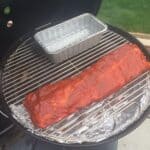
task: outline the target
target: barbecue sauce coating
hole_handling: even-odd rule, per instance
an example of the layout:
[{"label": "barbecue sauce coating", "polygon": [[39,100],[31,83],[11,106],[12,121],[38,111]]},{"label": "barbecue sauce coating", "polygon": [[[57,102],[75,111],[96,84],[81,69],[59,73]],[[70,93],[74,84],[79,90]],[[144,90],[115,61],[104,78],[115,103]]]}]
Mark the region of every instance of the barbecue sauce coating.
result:
[{"label": "barbecue sauce coating", "polygon": [[50,83],[43,86],[32,92],[27,95],[24,101],[24,105],[29,113],[33,122],[36,127],[44,128],[57,122],[61,120],[66,117],[72,113],[76,112],[82,108],[83,108],[94,102],[99,101],[111,94],[117,91],[129,82],[145,71],[150,69],[150,63],[146,59],[142,52],[136,45],[130,44],[125,44],[101,58],[94,64],[84,70],[79,74],[75,76],[67,78],[63,80],[53,84]]}]

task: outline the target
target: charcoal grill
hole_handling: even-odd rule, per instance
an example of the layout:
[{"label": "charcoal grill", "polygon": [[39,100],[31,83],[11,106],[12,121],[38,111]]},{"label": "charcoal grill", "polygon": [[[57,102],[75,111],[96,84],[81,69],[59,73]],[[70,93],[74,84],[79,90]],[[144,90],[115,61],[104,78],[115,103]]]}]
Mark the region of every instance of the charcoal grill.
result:
[{"label": "charcoal grill", "polygon": [[[114,95],[107,98],[105,103],[94,103],[89,107],[73,115],[53,126],[44,130],[35,129],[32,125],[30,120],[22,107],[21,103],[27,93],[48,82],[55,82],[72,75],[78,73],[104,55],[124,44],[130,42],[137,44],[147,57],[148,60],[150,56],[142,44],[137,41],[134,37],[123,31],[109,25],[109,29],[103,36],[98,45],[79,55],[64,62],[60,65],[53,65],[48,59],[43,56],[40,56],[32,50],[36,48],[32,38],[33,33],[25,34],[28,32],[33,30],[38,26],[42,25],[50,21],[50,25],[54,25],[69,18],[85,12],[96,14],[99,5],[101,1],[97,0],[89,1],[91,0],[63,0],[63,2],[59,0],[55,0],[55,2],[47,0],[44,1],[46,5],[41,4],[41,0],[36,0],[36,6],[34,1],[23,0],[19,0],[14,3],[10,0],[3,3],[2,7],[9,3],[12,8],[12,14],[6,16],[2,16],[2,30],[0,40],[3,44],[1,48],[4,51],[0,51],[0,59],[6,52],[8,56],[4,58],[2,63],[3,69],[3,75],[1,76],[0,91],[0,97],[2,108],[1,110],[7,114],[11,120],[28,134],[36,138],[31,138],[34,146],[35,143],[34,139],[40,139],[36,141],[39,145],[43,141],[47,141],[50,149],[83,149],[97,150],[98,149],[109,150],[116,149],[118,139],[127,134],[135,128],[142,122],[149,112],[149,95],[147,94],[149,90],[149,72],[146,72],[123,88]],[[98,110],[105,110],[106,113],[102,119],[102,121],[106,119],[105,128],[100,128],[100,135],[105,134],[105,137],[99,136],[95,140],[92,133],[98,127],[91,128],[91,132],[87,126],[84,126],[89,120],[92,115],[96,117],[95,119],[99,119],[102,113]],[[116,126],[113,120],[115,115],[120,113],[124,114],[126,113],[130,115],[126,118],[122,117],[125,125],[120,128],[119,124]],[[14,25],[10,28],[5,27],[6,21],[9,19],[14,19]],[[24,34],[26,35],[19,39],[10,49],[8,55],[8,47],[19,37]],[[67,134],[72,135],[74,135],[64,139]],[[114,106],[119,106],[118,112],[113,110],[118,107]],[[24,118],[20,118],[20,113],[23,113]],[[13,117],[11,110],[18,112],[13,114]],[[117,102],[118,98],[123,104]],[[89,137],[90,141],[82,135]],[[24,123],[27,119],[29,124]],[[131,103],[124,103],[129,102],[131,98]],[[24,10],[28,7],[28,11]],[[55,146],[59,144],[59,148]],[[117,116],[118,120],[121,117]],[[119,130],[114,130],[118,127]],[[143,99],[145,95],[147,98]],[[20,107],[13,107],[16,105]],[[59,10],[56,12],[53,10]],[[43,28],[43,26],[37,29]],[[112,106],[112,109],[108,109]],[[109,121],[112,124],[108,124]],[[109,134],[113,131],[113,134]],[[49,136],[46,136],[48,132]],[[142,101],[143,103],[138,104]],[[11,129],[12,125],[10,125]]]},{"label": "charcoal grill", "polygon": [[148,53],[142,45],[138,41],[128,34],[116,28],[109,26],[109,29],[104,34],[99,43],[95,46],[80,54],[57,65],[52,63],[44,56],[37,54],[34,49],[36,48],[33,39],[31,38],[32,34],[27,35],[22,38],[13,46],[11,55],[8,58],[4,63],[2,79],[2,85],[1,90],[5,101],[4,106],[10,117],[14,121],[22,128],[26,130],[26,132],[40,139],[50,142],[67,145],[81,145],[80,143],[85,146],[99,144],[110,141],[122,136],[137,125],[144,117],[143,115],[149,110],[150,102],[150,72],[147,71],[124,87],[116,93],[106,98],[103,102],[95,103],[88,107],[68,117],[56,124],[45,129],[41,129],[35,128],[32,124],[28,114],[22,105],[25,95],[29,92],[49,82],[55,82],[63,79],[69,76],[77,74],[100,58],[123,44],[131,42],[138,45],[147,57],[149,59]]}]

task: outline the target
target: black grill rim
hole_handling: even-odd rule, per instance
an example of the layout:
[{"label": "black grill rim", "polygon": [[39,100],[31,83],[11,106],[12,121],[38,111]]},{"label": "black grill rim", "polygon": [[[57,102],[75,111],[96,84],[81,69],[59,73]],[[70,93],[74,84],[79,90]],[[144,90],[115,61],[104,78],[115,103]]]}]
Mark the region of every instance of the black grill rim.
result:
[{"label": "black grill rim", "polygon": [[[69,147],[91,147],[98,146],[98,145],[110,143],[116,141],[121,138],[125,136],[131,132],[135,129],[145,120],[147,116],[150,112],[150,107],[148,107],[148,108],[138,120],[132,123],[127,129],[122,132],[115,135],[107,139],[100,142],[94,143],[86,143],[78,144],[80,143],[74,144],[69,144],[59,143],[55,141],[50,141],[42,137],[36,136],[38,135],[33,134],[30,132],[24,127],[14,119],[11,113],[10,109],[5,101],[5,99],[2,90],[2,73],[0,76],[0,102],[2,105],[3,110],[9,117],[11,121],[26,133],[31,136],[37,139],[38,140],[44,141],[44,142],[56,145],[64,146]],[[108,24],[108,29],[109,29],[121,35],[128,40],[133,43],[140,47],[140,48],[143,52],[148,60],[150,60],[150,55],[149,53],[141,42],[138,41],[135,37],[123,30]],[[11,46],[9,52],[8,52],[6,57],[2,59],[2,61],[0,65],[0,68],[3,72],[4,66],[7,62],[7,60],[9,57],[20,43],[21,42],[22,42],[28,37],[30,37],[34,34],[32,33],[28,33],[21,38],[15,43]]]}]

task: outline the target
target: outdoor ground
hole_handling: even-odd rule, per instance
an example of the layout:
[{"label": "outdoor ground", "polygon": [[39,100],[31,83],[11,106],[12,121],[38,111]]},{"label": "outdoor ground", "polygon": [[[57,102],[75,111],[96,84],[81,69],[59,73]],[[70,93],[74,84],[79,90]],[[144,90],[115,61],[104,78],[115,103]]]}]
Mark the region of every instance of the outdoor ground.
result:
[{"label": "outdoor ground", "polygon": [[150,0],[103,0],[101,9],[98,12],[97,17],[106,22],[124,29],[127,31],[132,32],[137,32],[150,33]]},{"label": "outdoor ground", "polygon": [[150,119],[146,119],[143,123],[142,125],[141,125],[135,130],[128,135],[123,138],[119,140],[118,150],[150,150]]}]

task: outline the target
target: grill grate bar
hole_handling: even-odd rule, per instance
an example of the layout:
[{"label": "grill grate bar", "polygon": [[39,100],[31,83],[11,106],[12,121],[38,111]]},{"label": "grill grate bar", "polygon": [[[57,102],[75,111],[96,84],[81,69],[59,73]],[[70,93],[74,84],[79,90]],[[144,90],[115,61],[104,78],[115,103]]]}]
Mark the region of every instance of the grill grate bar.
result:
[{"label": "grill grate bar", "polygon": [[36,56],[37,55],[33,54],[35,52],[30,51],[31,48],[27,49],[26,50],[27,53],[24,54],[22,53],[24,55],[20,56],[17,56],[19,55],[14,56],[10,59],[9,60],[7,63],[10,67],[12,64],[12,62],[17,62],[25,59],[28,58],[29,59],[34,57],[32,56]]},{"label": "grill grate bar", "polygon": [[[25,64],[23,64],[23,66],[21,66],[19,65],[20,66],[19,68],[13,68],[16,69],[16,70],[19,69],[20,67],[22,67],[26,65],[26,63]],[[7,77],[7,76],[4,76]],[[13,70],[13,71],[15,71]],[[7,75],[7,74],[6,75]],[[12,76],[12,75],[11,75]]]},{"label": "grill grate bar", "polygon": [[33,61],[27,62],[23,64],[18,67],[15,67],[10,70],[6,71],[8,70],[4,70],[7,72],[4,72],[4,76],[6,76],[3,78],[7,78],[6,79],[10,77],[11,76],[15,76],[19,71],[19,73],[25,71],[23,70],[29,69],[29,71],[34,69],[35,68],[39,66],[37,65],[44,65],[46,63],[50,64],[49,65],[54,67],[56,65],[52,64],[51,63],[49,60],[45,61],[47,60],[44,61],[43,59],[35,58]]},{"label": "grill grate bar", "polygon": [[[32,55],[33,54],[29,52],[31,51],[27,51],[31,49],[32,49],[35,44],[36,43],[32,41],[30,42],[31,39],[26,41],[29,41],[30,43],[29,43],[24,46],[20,45],[22,46],[20,46],[16,49],[17,53],[15,56],[15,58],[14,58],[14,54],[13,54],[9,57],[12,58],[8,60],[8,62],[9,62],[13,61],[11,59],[13,59],[19,58],[19,57],[24,55],[25,56],[29,55],[28,54]],[[111,32],[108,32],[104,33],[104,34],[101,40],[102,40],[106,37],[108,37],[108,39],[111,34],[116,34],[114,33],[110,31]],[[24,43],[26,43],[25,41]]]},{"label": "grill grate bar", "polygon": [[[13,60],[14,56],[17,57],[21,57],[21,56],[29,53],[29,51],[26,51],[30,49],[31,49],[34,44],[34,42],[32,42],[24,46],[22,46],[22,45],[16,49],[17,54],[13,53],[10,57],[10,60],[7,61],[10,62],[12,58]],[[6,63],[6,65],[7,65],[7,64]]]},{"label": "grill grate bar", "polygon": [[[31,58],[29,57],[33,58],[33,56],[37,57],[35,53],[32,51],[31,52],[32,47],[30,47],[24,50],[26,51],[23,53],[20,54],[22,55],[18,55],[18,53],[10,59],[8,61],[6,65],[7,66],[8,65],[7,69],[10,69],[9,66],[13,67],[13,65],[16,65],[17,66],[16,62],[21,63],[21,60],[26,61],[27,58],[27,60]],[[106,34],[101,40],[101,42],[105,40],[109,39],[115,36],[117,34],[110,32],[111,33],[107,32],[108,33],[110,34]]]},{"label": "grill grate bar", "polygon": [[[69,65],[65,66],[64,65],[61,69],[54,72],[55,73],[53,76],[53,74],[53,70],[49,70],[51,69],[49,68],[48,67],[44,69],[44,73],[43,70],[39,71],[36,75],[38,76],[39,75],[39,77],[35,78],[34,79],[34,74],[29,77],[33,78],[28,82],[29,81],[23,81],[25,82],[25,86],[27,86],[31,81],[31,85],[30,83],[31,87],[33,83],[33,87],[36,83],[36,81],[37,79],[39,83],[43,82],[45,79],[45,82],[48,78],[52,78],[50,77],[52,76],[52,77],[56,75],[57,76],[60,71],[63,71],[62,74],[66,73],[67,71],[68,73],[68,70],[64,70],[68,68],[70,69],[69,72],[70,70],[74,69],[71,65],[70,63]],[[17,88],[15,88],[16,91],[19,87],[20,88],[21,85],[13,85]],[[22,89],[18,92],[21,92],[25,90],[26,89],[28,89],[28,87],[25,87],[25,89]],[[40,81],[41,76],[40,75],[41,74],[43,73],[43,77]],[[46,76],[49,74],[52,74],[52,75],[50,76]],[[9,94],[12,92],[10,91],[8,92],[11,92],[7,94]],[[11,89],[11,88],[12,87],[8,88]],[[45,72],[46,71],[48,72]]]},{"label": "grill grate bar", "polygon": [[32,45],[33,45],[34,41],[33,43],[32,38],[28,37],[30,38],[28,38],[25,40],[24,40],[22,44],[18,46],[17,51],[18,51],[17,54],[20,53],[22,53],[20,52],[26,49],[26,48]]},{"label": "grill grate bar", "polygon": [[[126,40],[125,40],[121,38],[120,37],[116,39],[116,36],[115,39],[110,39],[115,41],[107,41],[103,42],[100,46],[97,46],[90,50],[91,51],[86,51],[86,53],[82,53],[82,54],[75,57],[75,60],[73,59],[69,60],[72,61],[76,61],[77,60],[82,58],[83,57],[85,56],[83,55],[88,55],[88,56],[96,52],[102,51],[100,52],[102,53],[106,51],[102,49],[106,48],[107,48],[107,47],[112,45],[113,48],[115,46],[113,45],[118,45],[119,47],[120,42],[124,42],[124,44]],[[105,43],[110,42],[107,44]]]},{"label": "grill grate bar", "polygon": [[[29,57],[25,58],[27,59],[22,59],[22,61],[18,61],[16,60],[12,61],[12,65],[11,63],[8,63],[6,67],[6,71],[8,71],[12,68],[13,69],[14,67],[14,70],[21,68],[21,67],[29,64],[29,62],[32,63],[35,61],[36,61],[40,58],[36,56],[38,55],[34,55],[33,53],[32,57],[27,58]],[[44,58],[45,60],[47,59],[43,56],[41,56],[43,60]],[[21,64],[22,62],[22,66]]]},{"label": "grill grate bar", "polygon": [[[31,55],[32,54],[31,51],[28,51],[33,48],[34,43],[32,43],[28,48],[27,46],[24,50],[26,51],[24,52],[19,54],[17,53],[17,55],[11,55],[9,61],[8,59],[8,63],[12,63],[10,62],[13,61],[13,60],[24,56],[25,55],[29,55],[30,54]],[[20,49],[17,49],[16,52],[20,52],[21,51],[17,51]]]},{"label": "grill grate bar", "polygon": [[[16,73],[14,72],[11,73],[13,74],[9,73],[7,77],[7,73],[5,76],[6,78],[5,82],[7,82],[9,79],[9,83],[10,85],[12,80],[12,82],[16,82],[17,79],[18,81],[21,77],[21,76],[15,80],[14,78],[16,78],[16,75],[15,76],[12,75]],[[80,57],[84,60],[85,59],[86,62],[86,58],[83,57],[86,57],[88,56],[89,58],[90,56],[91,55],[97,52],[98,51],[99,51],[98,47],[97,49],[94,49],[91,53],[87,53],[86,56],[82,57],[84,56],[80,55],[82,56],[77,56],[76,60],[78,63],[79,58]],[[39,68],[33,65],[34,66],[32,66],[28,68],[30,69],[25,72],[30,71],[30,75],[33,75],[31,74],[35,75],[36,69],[34,69],[35,67],[39,69]],[[101,46],[100,49],[104,49],[106,47],[112,44],[110,41],[109,45],[106,46],[106,45]],[[53,66],[55,66],[54,70],[55,68],[55,70],[58,69],[57,66],[54,65],[52,65]],[[42,66],[46,68],[47,68],[47,69],[43,71],[46,72],[46,70],[48,70],[48,68],[46,67],[48,66]],[[119,43],[120,42],[126,42],[124,40],[122,41],[122,40],[117,43],[118,45]],[[107,48],[106,50],[101,51],[101,53],[105,53],[103,52],[107,51]],[[50,69],[52,69],[51,65],[50,64],[49,66],[49,70]],[[64,64],[58,66],[60,69],[61,66],[64,66]],[[27,68],[23,69],[25,68],[22,68],[22,73],[24,69],[25,70]],[[114,46],[115,45],[112,45],[112,49]],[[115,39],[114,42],[117,42]],[[67,62],[69,61],[65,62],[65,63],[69,63]],[[72,61],[75,59],[70,60]],[[18,77],[20,74],[17,75]],[[40,69],[39,72],[41,72]],[[8,86],[7,84],[6,86]],[[37,77],[37,74],[36,75]]]},{"label": "grill grate bar", "polygon": [[[79,70],[87,66],[91,63],[95,62],[97,60],[95,59],[96,57],[99,58],[105,55],[111,51],[109,51],[112,47],[113,50],[111,52],[116,49],[113,49],[115,45],[115,48],[117,48],[126,43],[129,43],[123,40],[122,40],[118,43],[113,45],[108,48],[104,49],[106,50],[101,51],[101,53],[96,53],[92,55],[88,54],[90,55],[87,54],[86,56],[90,56],[89,57],[88,61],[90,61],[89,64],[86,60],[82,59],[84,60],[77,63],[72,61],[72,63],[77,69],[78,67],[78,71]],[[118,46],[116,45],[121,44]],[[79,66],[82,65],[81,67]],[[87,64],[84,64],[85,63]]]},{"label": "grill grate bar", "polygon": [[[4,78],[5,82],[8,82],[6,89],[7,91],[9,87],[7,86],[13,82],[15,82],[19,80],[21,80],[20,73],[21,71],[21,73],[25,72],[29,72],[30,70],[30,75],[34,72],[35,72],[41,69],[45,66],[45,67],[49,66],[49,65],[50,64],[45,61],[36,61],[35,63],[27,65],[24,67],[20,68],[20,70],[16,70],[13,72],[9,74],[7,73]],[[52,65],[50,66],[52,67],[54,66]]]},{"label": "grill grate bar", "polygon": [[[14,61],[10,59],[12,62],[11,61],[12,65],[9,63],[8,62],[8,66],[4,69],[6,69],[5,72],[8,73],[10,73],[6,71],[11,69],[12,72],[12,73],[16,73],[13,71],[15,71],[23,67],[25,67],[28,65],[26,63],[21,63],[20,61],[18,66],[16,63],[17,60],[17,62],[20,60],[16,59]],[[103,42],[103,39],[106,40],[109,38],[113,37],[116,35],[112,33],[112,36],[110,33],[110,37],[108,34],[105,39],[104,36],[102,40]],[[33,52],[28,49],[29,50],[25,50],[29,52],[31,53],[29,54],[35,55]],[[31,66],[33,62],[34,64],[34,60],[32,63],[28,64],[29,65],[30,65],[31,70],[32,68],[32,66]],[[26,61],[26,60],[19,56],[20,59]],[[26,53],[24,54],[25,53],[20,53],[24,55],[23,56],[25,55],[26,57]],[[7,74],[5,75],[7,79],[8,78],[10,77],[7,77]],[[47,61],[47,59],[43,60],[41,61]],[[96,45],[95,49],[97,47]],[[12,75],[10,74],[9,74],[10,76]],[[37,57],[36,55],[35,58]],[[29,59],[28,56],[27,58]],[[41,60],[40,58],[39,60]],[[36,60],[35,62],[37,62]],[[11,68],[10,67],[11,65]]]},{"label": "grill grate bar", "polygon": [[[21,54],[21,55],[24,54],[25,51],[26,51],[26,48],[28,48],[29,47],[29,50],[30,48],[33,48],[29,46],[33,46],[36,43],[32,41],[32,38],[30,38],[24,41],[23,44],[17,48],[17,51],[19,51],[17,52],[17,56],[18,54]],[[103,33],[103,37],[102,38],[104,38],[105,36],[109,36],[110,34],[115,33],[110,30],[107,31],[105,33]],[[27,43],[25,46],[24,45],[26,42],[30,42],[30,43]],[[31,42],[30,41],[31,41]],[[23,46],[22,46],[23,45]]]},{"label": "grill grate bar", "polygon": [[[20,98],[20,95],[25,95],[22,92],[27,89],[30,89],[28,92],[31,91],[31,87],[32,85],[33,89],[33,90],[38,87],[42,85],[44,84],[42,83],[46,83],[51,81],[52,82],[53,80],[57,80],[57,77],[59,81],[62,77],[64,78],[63,74],[65,73],[65,78],[68,71],[70,75],[78,71],[75,68],[74,70],[74,66],[71,67],[69,67],[67,71],[65,66],[65,70],[64,68],[62,68],[58,70],[56,66],[53,71],[53,69],[48,69],[44,70],[46,69],[41,70],[45,72],[43,72],[41,73],[43,77],[41,78],[40,74],[37,78],[36,76],[36,78],[32,77],[33,80],[29,80],[25,81],[25,85],[24,87],[26,88],[21,88],[21,90],[19,90],[19,93],[17,93],[15,93],[15,98],[18,98]],[[79,62],[81,61],[83,65],[84,62],[84,65],[80,66],[82,67],[78,66],[75,66],[80,70],[97,60],[98,58],[97,54],[98,55],[101,55],[101,52],[100,54],[96,53],[96,56],[95,55],[91,55],[93,56],[86,58],[88,59],[84,59],[88,62],[85,63],[84,60],[83,62],[84,58],[83,56],[82,59],[83,60],[78,59]],[[10,93],[14,93],[13,91],[17,89],[20,89],[20,86],[16,86],[16,84],[11,84],[16,87],[11,88],[13,87],[7,85],[8,88],[9,86],[9,91],[7,87],[8,92],[7,92],[9,96],[5,95],[8,100],[10,97],[12,102],[14,99]],[[110,49],[114,46],[112,46],[107,49],[104,50],[106,50]],[[28,83],[30,85],[30,87],[28,87]],[[38,81],[38,84],[35,82]],[[95,58],[97,59],[95,60],[94,58]],[[69,65],[71,64],[69,63],[68,63]],[[78,64],[81,65],[80,63]],[[31,84],[30,84],[29,83],[31,82]],[[17,94],[17,97],[16,96],[16,94]],[[121,42],[123,42],[122,40]],[[47,70],[49,70],[47,71],[45,70]],[[116,48],[116,45],[115,46]],[[70,72],[71,71],[73,72]],[[36,75],[37,77],[37,74]]]}]

